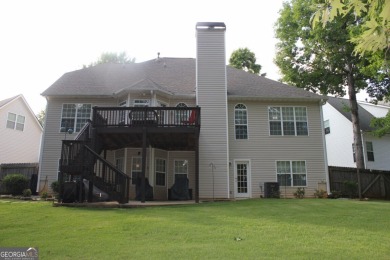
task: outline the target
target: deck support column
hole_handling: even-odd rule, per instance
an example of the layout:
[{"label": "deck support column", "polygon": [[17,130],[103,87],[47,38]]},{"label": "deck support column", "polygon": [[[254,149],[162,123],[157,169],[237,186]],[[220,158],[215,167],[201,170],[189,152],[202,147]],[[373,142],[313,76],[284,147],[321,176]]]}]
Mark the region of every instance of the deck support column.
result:
[{"label": "deck support column", "polygon": [[195,146],[195,202],[198,203],[199,203],[199,133],[197,130],[196,134],[195,139],[196,137]]},{"label": "deck support column", "polygon": [[146,150],[147,136],[146,127],[143,127],[142,142],[143,142],[142,149],[142,165],[141,184],[141,202],[144,203],[145,203],[145,182],[146,164]]}]

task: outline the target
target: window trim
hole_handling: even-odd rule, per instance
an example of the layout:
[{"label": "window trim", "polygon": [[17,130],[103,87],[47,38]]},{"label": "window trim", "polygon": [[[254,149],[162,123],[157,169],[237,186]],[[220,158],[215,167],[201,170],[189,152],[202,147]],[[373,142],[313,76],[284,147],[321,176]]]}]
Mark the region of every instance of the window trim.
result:
[{"label": "window trim", "polygon": [[[7,113],[6,128],[8,129],[15,130],[23,132],[25,128],[26,118],[27,117],[16,113],[10,112]],[[11,114],[14,115],[15,115],[15,121],[14,121],[9,118]],[[13,124],[13,128],[9,127],[9,122]],[[18,122],[20,118],[21,120],[23,117],[23,123]],[[22,126],[20,130],[19,127],[20,124]]]},{"label": "window trim", "polygon": [[[133,107],[149,107],[151,103],[151,100],[149,99],[134,99],[132,103]],[[136,105],[136,101],[142,101],[144,102],[137,103]]]},{"label": "window trim", "polygon": [[[132,185],[136,185],[136,178],[133,177],[133,173],[136,172],[139,174],[140,173],[142,173],[142,157],[140,156],[132,156],[131,159],[131,180],[130,184]],[[140,168],[139,172],[138,170],[134,170],[133,168],[134,164],[134,159],[140,159],[141,161]]]},{"label": "window trim", "polygon": [[[267,108],[268,120],[269,136],[275,136],[298,137],[308,137],[309,135],[309,126],[308,111],[307,106],[273,106],[269,105]],[[283,119],[283,111],[282,113],[283,108],[293,108],[293,112],[294,120],[293,119],[294,125],[294,135],[286,135],[284,134]],[[306,121],[297,121],[296,116],[296,108],[304,108],[306,113]],[[307,135],[298,135],[297,124],[297,122],[306,122],[307,131]],[[280,122],[281,130],[281,134],[271,134],[271,130],[270,123],[273,122]],[[280,110],[280,120],[271,120],[270,115],[270,108],[279,108]],[[293,122],[291,121],[284,121],[287,122]]]},{"label": "window trim", "polygon": [[[365,144],[366,145],[366,149],[367,161],[372,162],[376,161],[375,160],[374,153],[373,142],[371,141],[366,141]],[[371,147],[370,151],[368,148],[369,148],[369,142]],[[373,155],[369,156],[369,153]]]},{"label": "window trim", "polygon": [[331,133],[330,130],[330,123],[329,119],[325,120],[324,121],[324,134],[326,135]]},{"label": "window trim", "polygon": [[[164,158],[156,157],[155,160],[155,185],[159,187],[166,187],[167,185],[167,160]],[[164,163],[165,169],[164,169],[165,171],[163,172],[157,171],[157,160],[162,160],[166,163]],[[164,175],[164,185],[157,184],[157,173],[163,173]]]},{"label": "window trim", "polygon": [[[189,161],[188,159],[174,159],[173,168],[173,183],[175,183],[175,178],[176,174],[186,174],[186,175],[188,179]],[[186,163],[186,171],[187,169],[186,173],[177,173],[176,170],[176,162],[180,162],[181,161],[184,163],[182,164]]]},{"label": "window trim", "polygon": [[[62,103],[61,110],[61,115],[60,122],[59,133],[63,133],[68,132],[69,129],[73,129],[73,133],[77,133],[83,128],[81,127],[79,131],[76,131],[77,127],[77,119],[78,121],[77,113],[78,109],[82,107],[82,106],[89,105],[90,107],[90,114],[88,119],[91,119],[93,112],[92,113],[93,108],[92,103]],[[65,131],[62,131],[62,122],[64,118],[64,116],[63,118],[64,110],[64,105],[75,105],[76,107],[75,116],[73,119],[74,119],[74,122],[72,127],[68,127],[68,129],[65,129]],[[73,118],[68,117],[65,118],[66,119],[71,119]],[[84,123],[83,127],[85,125]]]},{"label": "window trim", "polygon": [[[293,187],[291,188],[298,187],[307,187],[308,185],[307,163],[307,161],[305,160],[276,160],[275,162],[276,178],[276,182],[278,182],[279,184],[279,186],[285,187]],[[278,162],[289,162],[290,170],[289,176],[290,174],[291,183],[289,186],[287,185],[282,185],[279,183],[278,178]],[[300,175],[303,173],[293,173],[293,162],[304,162],[305,170],[305,185],[299,185],[295,186],[294,183],[294,174],[296,175]],[[286,172],[285,175],[288,175]]]},{"label": "window trim", "polygon": [[[234,107],[234,130],[235,140],[247,140],[249,139],[248,126],[248,110],[247,106],[243,103],[237,103]],[[237,124],[236,121],[236,111],[245,111],[245,119],[246,123],[244,124]],[[237,126],[246,126],[246,138],[237,138]],[[240,105],[241,105],[246,108],[238,108],[236,107]]]}]

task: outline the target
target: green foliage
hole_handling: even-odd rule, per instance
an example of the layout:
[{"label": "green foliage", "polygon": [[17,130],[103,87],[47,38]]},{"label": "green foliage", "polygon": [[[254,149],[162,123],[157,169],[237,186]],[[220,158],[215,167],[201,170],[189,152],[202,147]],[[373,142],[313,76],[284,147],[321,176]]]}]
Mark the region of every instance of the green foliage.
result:
[{"label": "green foliage", "polygon": [[31,197],[32,194],[31,189],[24,189],[22,193],[23,196],[26,197]]},{"label": "green foliage", "polygon": [[60,190],[59,182],[57,181],[53,181],[55,182],[52,182],[50,186],[53,192],[55,193],[59,193],[59,188]]},{"label": "green foliage", "polygon": [[362,30],[351,38],[350,41],[355,44],[355,52],[363,55],[367,52],[373,52],[389,50],[390,46],[389,42],[390,36],[390,1],[384,0],[351,0],[347,1],[335,0],[326,0],[325,3],[317,3],[313,5],[316,10],[312,17],[312,22],[313,26],[320,24],[325,27],[329,23],[341,16],[344,17],[353,14],[357,23],[361,24]]},{"label": "green foliage", "polygon": [[297,198],[301,199],[304,198],[305,192],[305,188],[303,188],[299,187],[294,193],[294,197]]},{"label": "green foliage", "polygon": [[42,127],[44,126],[45,120],[45,116],[46,116],[45,114],[45,110],[41,110],[36,116],[38,120]]},{"label": "green foliage", "polygon": [[351,198],[357,197],[358,191],[358,183],[354,181],[344,181],[344,185],[346,190],[346,195]]},{"label": "green foliage", "polygon": [[376,129],[371,132],[372,134],[372,135],[379,137],[382,137],[387,134],[390,134],[390,110],[385,117],[379,118],[373,118],[371,122],[370,121],[370,125]]},{"label": "green foliage", "polygon": [[13,195],[21,195],[23,191],[24,190],[28,188],[29,182],[28,178],[21,174],[10,174],[4,177],[3,182],[7,191]]},{"label": "green foliage", "polygon": [[86,67],[96,66],[95,65],[106,63],[115,63],[124,64],[133,63],[135,62],[135,58],[131,58],[127,56],[127,53],[123,51],[123,52],[118,53],[112,52],[105,52],[101,54],[97,61],[90,63],[88,66],[84,65],[83,64],[84,69]]},{"label": "green foliage", "polygon": [[229,65],[238,69],[242,69],[251,73],[255,74],[259,74],[261,69],[261,65],[260,64],[256,64],[256,58],[254,53],[252,52],[247,48],[240,48],[232,52],[230,59],[229,60]]},{"label": "green foliage", "polygon": [[41,198],[44,199],[48,198],[48,192],[44,191],[46,192],[42,192],[41,194]]},{"label": "green foliage", "polygon": [[328,196],[326,191],[321,189],[322,190],[315,190],[314,197],[317,198],[327,198]]}]

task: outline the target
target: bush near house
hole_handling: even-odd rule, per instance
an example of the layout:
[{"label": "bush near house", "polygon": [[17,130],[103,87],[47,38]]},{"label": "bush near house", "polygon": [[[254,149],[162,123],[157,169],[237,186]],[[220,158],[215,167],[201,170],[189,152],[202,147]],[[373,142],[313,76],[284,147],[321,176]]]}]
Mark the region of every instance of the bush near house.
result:
[{"label": "bush near house", "polygon": [[5,176],[3,180],[3,182],[5,186],[7,192],[12,194],[13,195],[22,195],[23,191],[24,190],[29,188],[29,182],[28,178],[21,174],[10,174],[6,176]]}]

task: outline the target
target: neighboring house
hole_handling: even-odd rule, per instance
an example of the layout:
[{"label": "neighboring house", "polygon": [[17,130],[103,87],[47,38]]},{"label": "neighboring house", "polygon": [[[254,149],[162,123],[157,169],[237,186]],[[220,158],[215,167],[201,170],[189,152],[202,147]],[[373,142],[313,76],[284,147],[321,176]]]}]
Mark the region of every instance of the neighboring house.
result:
[{"label": "neighboring house", "polygon": [[22,94],[17,96],[0,101],[0,164],[9,163],[35,163],[39,162],[40,147],[43,129],[37,119],[30,107],[23,96]]},{"label": "neighboring house", "polygon": [[[179,180],[186,187],[188,178],[193,200],[210,199],[257,198],[264,196],[265,182],[279,182],[281,195],[292,197],[298,187],[305,187],[307,196],[312,196],[320,183],[326,182],[327,170],[321,112],[322,96],[318,95],[231,67],[226,65],[225,44],[225,25],[221,23],[197,23],[197,58],[161,58],[133,64],[103,64],[67,73],[41,94],[47,98],[46,123],[40,172],[41,183],[47,177],[50,182],[57,180],[58,168],[61,179],[77,176],[91,180],[100,187],[108,186],[117,193],[123,190],[129,193],[129,199],[147,199],[151,194],[155,200],[167,200],[170,196],[169,190]],[[86,154],[84,160],[80,158],[81,150]],[[117,199],[126,202],[128,196]],[[105,162],[104,158],[113,165],[115,169]],[[137,196],[141,185],[141,197]],[[133,177],[129,181],[126,176]],[[84,164],[77,165],[82,160]]]},{"label": "neighboring house", "polygon": [[[329,166],[351,167],[356,167],[353,144],[354,142],[349,100],[340,98],[329,97],[326,104],[323,107],[324,126],[328,163]],[[389,110],[389,106],[377,105],[365,102],[358,102],[358,109],[362,141],[363,145],[364,163],[366,169],[383,170],[390,170],[390,135],[383,136],[382,138],[375,137],[369,133],[373,130],[370,126],[371,120],[375,117],[384,117]]]}]

